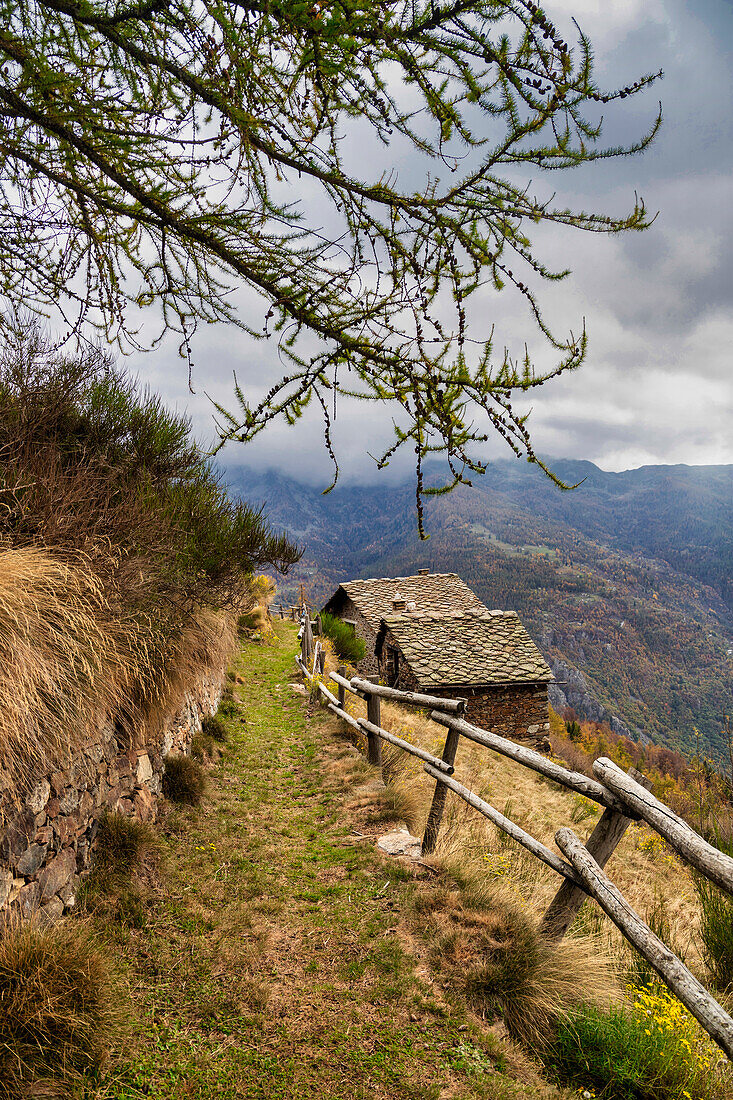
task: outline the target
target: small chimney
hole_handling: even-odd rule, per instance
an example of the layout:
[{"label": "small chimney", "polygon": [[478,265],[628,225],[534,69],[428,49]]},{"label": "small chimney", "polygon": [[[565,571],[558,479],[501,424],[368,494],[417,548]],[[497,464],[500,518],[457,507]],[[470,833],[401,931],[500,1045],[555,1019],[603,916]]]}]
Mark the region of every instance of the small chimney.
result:
[{"label": "small chimney", "polygon": [[419,575],[428,575],[429,573],[429,569],[427,568],[421,568],[417,571]]},{"label": "small chimney", "polygon": [[404,597],[398,592],[400,591],[395,591],[392,602],[394,611],[404,611],[406,607],[406,601]]}]

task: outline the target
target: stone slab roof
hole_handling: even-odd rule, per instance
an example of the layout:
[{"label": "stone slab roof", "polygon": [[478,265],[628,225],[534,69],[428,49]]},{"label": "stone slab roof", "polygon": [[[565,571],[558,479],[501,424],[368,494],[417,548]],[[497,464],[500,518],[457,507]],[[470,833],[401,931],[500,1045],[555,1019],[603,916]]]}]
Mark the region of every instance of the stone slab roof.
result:
[{"label": "stone slab roof", "polygon": [[550,669],[515,613],[510,611],[492,611],[483,608],[444,614],[428,612],[383,616],[383,626],[389,629],[422,688],[456,686],[471,686],[547,682],[553,679]]},{"label": "stone slab roof", "polygon": [[382,619],[394,614],[393,601],[397,595],[405,600],[410,611],[413,603],[415,613],[432,612],[442,614],[449,614],[457,611],[486,610],[481,601],[456,573],[437,574],[427,573],[407,577],[363,579],[346,582],[339,586],[354,603],[376,633],[379,629]]}]

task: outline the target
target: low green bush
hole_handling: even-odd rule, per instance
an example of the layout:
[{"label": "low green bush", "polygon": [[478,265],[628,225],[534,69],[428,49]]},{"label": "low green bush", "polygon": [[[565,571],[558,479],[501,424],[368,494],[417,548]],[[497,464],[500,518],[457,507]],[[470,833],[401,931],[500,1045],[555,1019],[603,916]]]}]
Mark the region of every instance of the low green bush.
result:
[{"label": "low green bush", "polygon": [[162,849],[160,838],[151,826],[119,813],[108,813],[101,819],[95,845],[92,871],[83,884],[80,893],[80,901],[86,911],[136,928],[144,927],[152,894],[152,885],[160,876]]},{"label": "low green bush", "polygon": [[163,777],[163,790],[165,797],[172,801],[192,805],[198,805],[205,791],[206,777],[199,763],[185,755],[168,755],[165,760],[165,771]]},{"label": "low green bush", "polygon": [[135,872],[149,865],[158,863],[161,851],[160,841],[152,826],[119,813],[107,813],[101,818],[97,834],[94,855],[94,871],[108,881],[128,880]]},{"label": "low green bush", "polygon": [[229,736],[227,728],[221,713],[213,715],[207,715],[203,717],[201,725],[202,732],[205,736],[222,745],[227,743]]},{"label": "low green bush", "polygon": [[228,695],[224,694],[220,703],[217,714],[226,719],[238,718],[242,721],[242,709],[239,703],[234,699],[233,695]]},{"label": "low green bush", "polygon": [[190,753],[191,757],[196,761],[203,764],[208,760],[216,756],[217,752],[216,744],[212,738],[207,736],[201,731],[197,731],[192,738]]},{"label": "low green bush", "polygon": [[559,1019],[555,1042],[543,1052],[543,1062],[562,1084],[590,1088],[604,1100],[712,1100],[729,1095],[730,1081],[721,1076],[728,1072],[720,1066],[722,1059],[718,1049],[666,987],[657,983],[653,988],[638,991],[634,1005],[613,1007],[607,1012],[586,1004]]},{"label": "low green bush", "polygon": [[365,656],[365,644],[364,640],[356,636],[353,627],[345,623],[341,619],[324,612],[321,617],[322,627],[325,635],[331,640],[336,655],[343,660],[356,665]]}]

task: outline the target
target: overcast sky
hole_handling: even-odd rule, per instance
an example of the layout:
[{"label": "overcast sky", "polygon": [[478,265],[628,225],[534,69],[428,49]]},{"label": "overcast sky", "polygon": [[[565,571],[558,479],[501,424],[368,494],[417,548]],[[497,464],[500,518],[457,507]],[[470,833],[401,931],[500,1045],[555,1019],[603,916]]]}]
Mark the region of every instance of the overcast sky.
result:
[{"label": "overcast sky", "polygon": [[[584,368],[534,393],[531,423],[537,449],[546,456],[586,458],[611,471],[652,463],[733,463],[733,148],[731,56],[733,45],[733,0],[548,0],[545,10],[569,38],[574,14],[594,42],[598,75],[617,86],[662,67],[666,78],[616,117],[606,133],[613,139],[638,137],[653,119],[658,98],[662,100],[666,122],[654,145],[641,157],[604,162],[552,180],[565,203],[621,214],[631,206],[635,189],[659,216],[647,233],[610,238],[550,227],[535,235],[540,255],[552,265],[571,267],[574,275],[562,283],[542,288],[540,300],[561,331],[578,330],[585,316],[591,347]],[[188,394],[186,369],[172,340],[152,354],[130,356],[125,363],[180,409],[189,409],[200,437],[212,439],[211,412],[204,390],[227,404],[234,369],[246,386],[278,369],[275,347],[251,341],[240,330],[219,328],[199,331],[194,349],[196,397]],[[307,417],[293,428],[275,427],[250,446],[230,445],[222,456],[227,464],[273,467],[319,486],[330,479],[318,419]],[[370,480],[377,476],[367,453],[390,441],[389,419],[372,406],[340,407],[334,438],[345,480]],[[487,310],[499,310],[503,335],[521,343],[533,327],[518,297],[504,294],[487,301]],[[244,308],[253,317],[267,309],[250,296]],[[486,454],[510,454],[499,443]],[[406,469],[397,462],[392,475]]]}]

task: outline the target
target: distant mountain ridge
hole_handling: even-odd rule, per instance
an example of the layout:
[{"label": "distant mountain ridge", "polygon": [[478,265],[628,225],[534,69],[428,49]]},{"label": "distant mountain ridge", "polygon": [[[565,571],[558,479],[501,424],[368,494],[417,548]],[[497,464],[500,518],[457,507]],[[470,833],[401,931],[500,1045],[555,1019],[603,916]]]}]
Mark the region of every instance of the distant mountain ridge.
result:
[{"label": "distant mountain ridge", "polygon": [[562,493],[526,462],[496,461],[472,489],[461,487],[449,495],[429,499],[425,514],[430,540],[421,543],[416,534],[414,483],[340,487],[327,496],[275,472],[227,471],[231,488],[250,502],[264,503],[272,523],[286,527],[305,549],[303,561],[281,587],[285,603],[294,598],[302,579],[316,602],[325,598],[340,580],[361,576],[408,574],[421,567],[460,573],[487,605],[517,609],[556,673],[555,704],[570,703],[582,716],[626,727],[634,735],[694,750],[697,727],[708,751],[721,756],[723,716],[731,711],[730,689],[733,666],[733,467],[648,466],[621,473],[608,473],[588,462],[557,460],[551,467],[567,483],[584,482],[576,491]]}]

